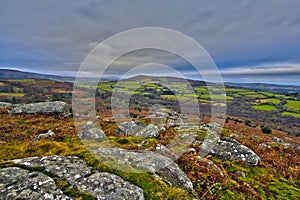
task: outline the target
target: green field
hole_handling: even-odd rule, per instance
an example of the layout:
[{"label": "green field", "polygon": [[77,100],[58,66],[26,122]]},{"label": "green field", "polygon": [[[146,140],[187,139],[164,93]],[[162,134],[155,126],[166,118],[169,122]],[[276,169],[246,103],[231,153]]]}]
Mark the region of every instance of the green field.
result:
[{"label": "green field", "polygon": [[269,103],[277,104],[281,102],[281,100],[277,98],[271,98],[269,99],[264,99],[258,100],[255,102]]},{"label": "green field", "polygon": [[290,109],[297,111],[299,111],[300,109],[300,101],[294,100],[287,100],[287,103],[283,106],[285,106]]},{"label": "green field", "polygon": [[276,110],[276,107],[271,105],[253,105],[252,107],[255,109],[265,111],[271,111]]},{"label": "green field", "polygon": [[283,115],[287,115],[296,117],[300,117],[300,114],[299,113],[287,112],[282,112]]},{"label": "green field", "polygon": [[0,82],[0,86],[5,86],[6,84],[2,82]]},{"label": "green field", "polygon": [[24,93],[10,93],[0,92],[0,96],[3,97],[3,96],[10,97],[23,97],[24,95]]},{"label": "green field", "polygon": [[201,99],[207,99],[211,98],[213,100],[226,100],[224,99],[229,100],[233,100],[233,97],[229,96],[216,95],[207,93],[208,94],[205,94],[201,95]]}]

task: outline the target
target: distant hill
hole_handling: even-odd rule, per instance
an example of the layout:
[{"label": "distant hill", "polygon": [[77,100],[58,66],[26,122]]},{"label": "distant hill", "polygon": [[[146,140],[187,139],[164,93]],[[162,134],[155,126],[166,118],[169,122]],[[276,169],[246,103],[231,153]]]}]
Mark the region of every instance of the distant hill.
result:
[{"label": "distant hill", "polygon": [[71,77],[64,76],[48,75],[36,73],[26,72],[15,70],[4,69],[0,69],[0,78],[1,80],[16,79],[45,79],[58,81],[67,82],[73,82],[75,78]]},{"label": "distant hill", "polygon": [[225,83],[226,86],[230,86],[234,87],[250,89],[254,90],[270,92],[275,93],[289,94],[296,93],[300,94],[300,86],[286,85],[269,84],[259,83]]}]

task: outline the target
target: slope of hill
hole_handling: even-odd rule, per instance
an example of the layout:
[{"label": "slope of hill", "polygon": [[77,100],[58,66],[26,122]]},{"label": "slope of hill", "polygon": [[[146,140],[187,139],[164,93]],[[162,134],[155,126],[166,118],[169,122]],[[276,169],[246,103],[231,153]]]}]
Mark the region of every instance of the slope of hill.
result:
[{"label": "slope of hill", "polygon": [[4,69],[0,69],[0,78],[1,80],[16,79],[43,79],[60,81],[67,82],[74,81],[74,79],[73,77],[63,76],[50,75],[35,73],[20,71],[16,70]]}]

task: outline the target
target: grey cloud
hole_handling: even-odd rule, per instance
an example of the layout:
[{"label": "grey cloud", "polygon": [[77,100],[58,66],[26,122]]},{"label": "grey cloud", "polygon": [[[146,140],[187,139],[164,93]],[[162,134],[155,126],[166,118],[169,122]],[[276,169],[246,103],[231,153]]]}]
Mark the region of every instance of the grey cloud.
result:
[{"label": "grey cloud", "polygon": [[[252,1],[248,0],[238,1],[228,1],[224,3],[209,1],[161,1],[157,0],[151,1],[116,1],[88,0],[84,1],[78,0],[47,0],[43,1],[35,0],[9,0],[1,1],[0,12],[0,61],[1,67],[16,67],[50,72],[63,71],[76,71],[87,54],[95,47],[97,43],[116,33],[132,28],[148,26],[159,26],[178,30],[190,36],[203,45],[212,56],[221,69],[225,69],[227,63],[232,63],[236,66],[253,62],[269,61],[275,58],[279,62],[300,62],[300,17],[299,13],[300,1],[295,0],[285,1],[276,0],[272,1]],[[142,60],[148,61],[147,56],[152,56],[154,60],[165,62],[173,57],[154,55],[135,55],[138,57],[130,60]],[[129,59],[118,65],[126,64],[130,65]]]}]

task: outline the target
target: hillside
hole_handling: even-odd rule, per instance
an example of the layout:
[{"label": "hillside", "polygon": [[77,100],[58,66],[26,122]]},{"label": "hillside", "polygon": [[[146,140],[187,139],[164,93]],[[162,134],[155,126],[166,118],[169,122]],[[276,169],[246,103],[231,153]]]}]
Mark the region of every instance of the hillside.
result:
[{"label": "hillside", "polygon": [[[29,79],[0,79],[0,189],[2,197],[9,195],[13,198],[40,198],[44,195],[59,199],[93,199],[97,198],[130,199],[300,199],[300,145],[299,100],[298,96],[233,87],[225,87],[226,96],[221,94],[218,85],[210,84],[210,92],[204,82],[192,80],[187,81],[178,78],[139,76],[121,81],[100,81],[96,89],[95,96],[96,118],[89,122],[84,119],[77,121],[72,116],[72,105],[73,83],[42,78],[34,75]],[[111,109],[111,98],[112,94],[118,94],[119,101],[129,96],[129,119],[123,122],[118,121]],[[183,116],[180,109],[182,103],[188,104],[198,102],[201,111],[200,116]],[[227,106],[227,115],[214,119],[216,123],[210,123],[211,105],[219,107]],[[92,89],[82,84],[77,92],[83,96]],[[217,133],[218,137],[216,141],[210,136]],[[174,93],[171,88],[178,88],[179,93]],[[199,118],[198,122],[185,120]],[[226,122],[221,128],[222,121]],[[39,181],[46,184],[39,185]]]}]

